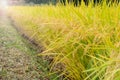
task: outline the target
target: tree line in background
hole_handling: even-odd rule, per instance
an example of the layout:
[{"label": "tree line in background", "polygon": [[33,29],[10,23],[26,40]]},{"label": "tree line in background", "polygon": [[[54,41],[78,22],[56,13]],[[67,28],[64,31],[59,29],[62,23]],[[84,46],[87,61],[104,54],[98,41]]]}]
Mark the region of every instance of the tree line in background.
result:
[{"label": "tree line in background", "polygon": [[[81,4],[81,0],[26,0],[26,3],[31,3],[32,2],[36,4],[52,4],[56,5],[58,3],[62,3],[63,5],[67,5],[65,4],[69,3],[67,4],[72,3],[76,6],[80,5]],[[90,0],[82,0],[84,1],[86,5],[88,5],[88,1]]]},{"label": "tree line in background", "polygon": [[[68,4],[66,3],[70,4],[71,3],[75,5],[73,6],[77,6],[81,5],[81,2],[83,1],[85,4],[86,5],[90,4],[88,3],[92,1],[94,4],[100,4],[104,1],[106,1],[104,0],[26,0],[26,3],[30,3],[39,4],[52,4],[56,5],[58,3],[62,3],[64,5]],[[107,1],[105,2],[109,4],[110,3],[117,3],[117,5],[120,1],[120,0],[106,0]]]}]

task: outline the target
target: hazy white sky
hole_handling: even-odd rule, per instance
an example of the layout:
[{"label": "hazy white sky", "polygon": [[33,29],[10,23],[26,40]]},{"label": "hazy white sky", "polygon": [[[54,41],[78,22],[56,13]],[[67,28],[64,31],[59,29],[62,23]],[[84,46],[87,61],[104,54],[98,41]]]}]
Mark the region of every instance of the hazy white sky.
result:
[{"label": "hazy white sky", "polygon": [[0,0],[0,7],[2,8],[6,8],[8,5],[7,0]]}]

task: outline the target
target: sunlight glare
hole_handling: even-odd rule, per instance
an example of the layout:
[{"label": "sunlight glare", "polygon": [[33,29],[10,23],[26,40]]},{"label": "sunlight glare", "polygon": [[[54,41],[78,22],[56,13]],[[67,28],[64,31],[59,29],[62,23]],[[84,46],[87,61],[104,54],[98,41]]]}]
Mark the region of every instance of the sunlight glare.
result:
[{"label": "sunlight glare", "polygon": [[7,0],[1,0],[3,1],[0,0],[0,8],[6,9],[8,7],[8,3]]}]

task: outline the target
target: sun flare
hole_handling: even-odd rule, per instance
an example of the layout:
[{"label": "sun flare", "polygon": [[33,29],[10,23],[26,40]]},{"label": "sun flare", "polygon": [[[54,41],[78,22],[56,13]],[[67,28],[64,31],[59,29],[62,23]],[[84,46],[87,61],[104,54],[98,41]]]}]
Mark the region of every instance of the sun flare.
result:
[{"label": "sun flare", "polygon": [[0,0],[0,8],[4,8],[3,9],[8,7],[8,3],[7,0]]}]

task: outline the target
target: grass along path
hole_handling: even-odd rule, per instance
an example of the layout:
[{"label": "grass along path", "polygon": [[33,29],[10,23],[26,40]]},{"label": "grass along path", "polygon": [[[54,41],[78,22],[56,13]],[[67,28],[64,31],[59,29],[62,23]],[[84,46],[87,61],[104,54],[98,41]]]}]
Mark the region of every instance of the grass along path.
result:
[{"label": "grass along path", "polygon": [[37,68],[36,61],[32,54],[35,53],[35,50],[29,48],[25,43],[21,37],[13,27],[8,19],[9,18],[3,17],[1,17],[0,20],[0,80],[39,80],[43,78],[39,77],[43,75],[41,74],[44,74],[37,70]]}]

